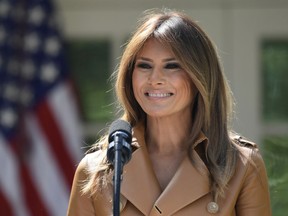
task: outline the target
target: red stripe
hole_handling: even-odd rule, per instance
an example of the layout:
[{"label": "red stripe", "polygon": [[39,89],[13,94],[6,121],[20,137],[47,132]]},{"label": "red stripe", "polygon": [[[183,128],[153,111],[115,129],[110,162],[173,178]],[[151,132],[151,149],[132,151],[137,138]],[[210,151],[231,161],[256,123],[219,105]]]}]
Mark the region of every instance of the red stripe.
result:
[{"label": "red stripe", "polygon": [[55,158],[61,171],[64,175],[67,183],[67,185],[71,186],[72,184],[74,174],[75,170],[74,162],[71,157],[71,156],[67,150],[66,147],[64,140],[61,133],[60,132],[59,127],[55,118],[49,107],[49,105],[46,100],[39,104],[39,105],[36,110],[36,112],[37,118],[42,129],[42,130],[46,136],[46,140],[47,140],[51,149],[55,156]]},{"label": "red stripe", "polygon": [[13,213],[12,208],[3,193],[0,190],[0,215],[7,216],[13,216]]},{"label": "red stripe", "polygon": [[49,214],[47,211],[47,209],[40,197],[38,192],[35,187],[32,183],[31,177],[27,168],[24,164],[22,164],[21,169],[21,176],[22,182],[24,186],[24,191],[26,202],[26,204],[28,207],[32,216],[49,216]]},{"label": "red stripe", "polygon": [[18,160],[19,167],[21,179],[21,184],[25,201],[27,208],[32,216],[49,216],[47,209],[39,193],[39,192],[35,186],[35,184],[32,179],[31,176],[30,172],[33,172],[33,170],[29,170],[26,165],[25,162],[25,156],[30,156],[29,155],[30,151],[27,155],[25,155],[26,151],[22,151],[26,149],[21,149],[21,144],[23,148],[23,145],[27,147],[24,140],[22,136],[17,136],[19,137],[15,137],[15,139],[10,142],[13,150]]}]

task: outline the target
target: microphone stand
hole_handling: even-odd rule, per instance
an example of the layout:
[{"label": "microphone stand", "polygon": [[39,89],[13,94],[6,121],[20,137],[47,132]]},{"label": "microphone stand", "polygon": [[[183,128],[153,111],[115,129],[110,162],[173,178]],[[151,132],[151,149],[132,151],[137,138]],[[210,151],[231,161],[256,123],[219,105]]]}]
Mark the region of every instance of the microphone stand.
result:
[{"label": "microphone stand", "polygon": [[117,120],[111,124],[108,140],[109,143],[107,151],[107,157],[108,161],[112,164],[112,162],[114,167],[113,186],[113,216],[120,216],[120,189],[122,177],[123,166],[131,159],[131,155],[132,151],[131,146],[132,139],[131,132],[131,127],[129,123],[122,120]]},{"label": "microphone stand", "polygon": [[123,148],[122,144],[123,140],[123,137],[119,136],[116,136],[114,142],[114,151],[115,155],[114,162],[114,179],[113,177],[114,185],[113,204],[113,216],[119,216],[120,214],[120,193],[121,181],[121,177],[123,169],[122,149]]}]

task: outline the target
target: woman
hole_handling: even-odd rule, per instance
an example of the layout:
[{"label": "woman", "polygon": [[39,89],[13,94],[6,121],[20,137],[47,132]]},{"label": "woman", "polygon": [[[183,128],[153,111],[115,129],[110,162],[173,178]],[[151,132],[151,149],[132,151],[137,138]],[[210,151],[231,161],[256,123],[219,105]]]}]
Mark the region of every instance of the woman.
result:
[{"label": "woman", "polygon": [[[271,215],[267,178],[264,163],[255,144],[233,134],[229,128],[231,105],[230,90],[220,66],[216,51],[211,41],[199,26],[184,14],[173,11],[162,11],[149,13],[143,20],[127,45],[122,57],[116,77],[116,92],[123,111],[122,119],[127,121],[133,126],[133,149],[132,158],[128,164],[124,166],[121,188],[121,201],[120,205],[121,215],[127,216],[148,215],[165,215],[186,216],[190,215],[253,216],[266,216]],[[97,215],[103,216],[112,215],[112,208],[113,190],[112,184],[113,168],[108,162],[106,156],[108,141],[105,135],[93,148],[93,152],[86,155],[79,165],[75,174],[68,210],[68,216],[92,216]]]}]

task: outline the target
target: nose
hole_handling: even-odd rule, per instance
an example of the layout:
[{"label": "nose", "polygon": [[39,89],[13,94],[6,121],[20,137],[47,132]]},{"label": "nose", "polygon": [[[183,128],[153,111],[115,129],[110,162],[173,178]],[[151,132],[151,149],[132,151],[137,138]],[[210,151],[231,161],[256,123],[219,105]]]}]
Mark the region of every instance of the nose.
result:
[{"label": "nose", "polygon": [[160,85],[165,83],[165,76],[162,70],[158,68],[154,68],[153,72],[152,70],[150,76],[149,75],[148,80],[151,85]]}]

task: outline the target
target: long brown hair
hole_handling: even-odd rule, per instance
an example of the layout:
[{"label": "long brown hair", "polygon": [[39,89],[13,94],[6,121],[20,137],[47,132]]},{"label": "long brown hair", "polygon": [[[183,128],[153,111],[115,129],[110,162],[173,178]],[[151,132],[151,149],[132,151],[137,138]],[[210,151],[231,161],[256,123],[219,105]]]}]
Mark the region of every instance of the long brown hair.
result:
[{"label": "long brown hair", "polygon": [[[211,187],[214,198],[224,195],[224,190],[234,172],[236,164],[237,152],[229,135],[229,130],[228,126],[231,115],[232,107],[231,92],[221,68],[218,55],[213,44],[206,34],[196,23],[183,13],[167,10],[156,11],[154,10],[146,14],[140,23],[138,27],[127,44],[121,59],[118,70],[115,74],[116,80],[115,87],[118,100],[123,113],[123,118],[130,122],[132,126],[140,123],[145,124],[146,115],[140,106],[137,102],[133,93],[132,82],[132,74],[136,56],[148,39],[153,38],[170,47],[175,56],[180,62],[182,67],[190,76],[198,91],[192,111],[193,125],[190,132],[189,143],[191,143],[190,148],[193,148],[193,144],[201,131],[206,135],[209,141],[205,151],[205,161],[210,173]],[[91,179],[89,186],[87,185],[86,189],[96,184],[97,177]],[[193,155],[190,155],[191,159],[193,163]]]}]

